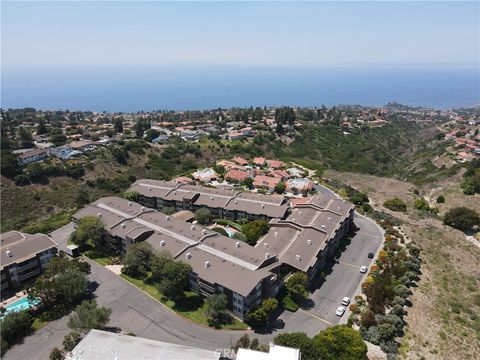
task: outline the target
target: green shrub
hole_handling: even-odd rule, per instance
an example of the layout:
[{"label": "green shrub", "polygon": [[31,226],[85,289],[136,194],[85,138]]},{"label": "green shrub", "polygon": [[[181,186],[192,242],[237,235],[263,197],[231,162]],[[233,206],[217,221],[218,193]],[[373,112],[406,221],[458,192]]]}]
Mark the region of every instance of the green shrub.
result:
[{"label": "green shrub", "polygon": [[405,202],[402,199],[398,198],[392,198],[394,199],[390,199],[384,202],[383,206],[393,211],[406,212],[407,210],[407,206]]}]

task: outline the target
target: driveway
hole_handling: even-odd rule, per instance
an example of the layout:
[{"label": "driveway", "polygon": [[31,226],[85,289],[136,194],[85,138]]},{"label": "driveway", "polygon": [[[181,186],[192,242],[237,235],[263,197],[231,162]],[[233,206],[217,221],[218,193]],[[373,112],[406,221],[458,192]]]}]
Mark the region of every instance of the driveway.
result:
[{"label": "driveway", "polygon": [[348,308],[345,314],[341,318],[335,315],[336,310],[345,296],[353,299],[360,291],[361,284],[368,275],[360,273],[360,267],[364,265],[369,266],[373,265],[374,259],[368,259],[368,253],[372,251],[375,255],[381,250],[383,242],[383,233],[380,227],[370,219],[357,214],[356,213],[354,219],[355,225],[359,228],[351,242],[341,254],[338,263],[334,265],[331,271],[326,277],[324,283],[310,295],[308,304],[310,308],[300,311],[323,320],[318,322],[318,326],[308,330],[313,333],[318,333],[318,331],[327,328],[329,322],[333,325],[340,323],[345,323],[348,318],[349,313]]},{"label": "driveway", "polygon": [[56,230],[52,231],[49,235],[58,245],[58,249],[61,250],[65,251],[66,248],[68,244],[68,240],[72,232],[75,230],[73,221]]}]

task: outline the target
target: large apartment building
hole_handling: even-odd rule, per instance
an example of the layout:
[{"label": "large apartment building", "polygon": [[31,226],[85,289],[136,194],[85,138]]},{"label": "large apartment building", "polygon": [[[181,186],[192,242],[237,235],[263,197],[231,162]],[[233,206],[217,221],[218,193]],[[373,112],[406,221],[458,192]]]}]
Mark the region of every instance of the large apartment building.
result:
[{"label": "large apartment building", "polygon": [[8,289],[14,288],[29,279],[40,274],[50,260],[57,252],[57,245],[49,236],[42,234],[36,234],[32,235],[15,231],[10,231],[0,235],[1,267],[1,288],[2,292]]},{"label": "large apartment building", "polygon": [[[325,259],[333,253],[351,225],[353,217],[353,205],[328,195],[313,196],[308,203],[296,205],[291,210],[282,198],[272,198],[267,201],[268,196],[242,193],[218,192],[211,188],[196,186],[181,186],[171,183],[140,180],[129,190],[142,189],[141,204],[116,197],[101,198],[73,215],[76,221],[86,216],[96,216],[102,219],[107,233],[107,244],[115,250],[127,251],[132,244],[141,241],[148,241],[156,250],[168,250],[176,260],[180,260],[191,265],[190,288],[206,296],[216,293],[223,293],[227,296],[230,310],[241,319],[261,302],[262,298],[275,296],[280,288],[283,275],[296,271],[304,271],[312,280],[324,264]],[[154,208],[166,206],[164,201],[173,201],[176,210],[191,209],[213,202],[215,208],[222,214],[231,214],[231,218],[257,216],[270,218],[270,230],[254,247],[208,229],[159,212]]]},{"label": "large apartment building", "polygon": [[189,210],[194,211],[203,207],[208,208],[213,215],[220,218],[238,219],[243,218],[248,218],[249,220],[262,219],[269,220],[273,218],[284,218],[288,213],[289,207],[285,198],[278,196],[272,196],[242,192],[235,190],[228,190],[195,185],[183,184],[172,182],[142,179],[135,182],[129,190],[140,193],[140,198],[139,202],[146,206],[161,210],[164,207],[172,207],[176,210]]}]

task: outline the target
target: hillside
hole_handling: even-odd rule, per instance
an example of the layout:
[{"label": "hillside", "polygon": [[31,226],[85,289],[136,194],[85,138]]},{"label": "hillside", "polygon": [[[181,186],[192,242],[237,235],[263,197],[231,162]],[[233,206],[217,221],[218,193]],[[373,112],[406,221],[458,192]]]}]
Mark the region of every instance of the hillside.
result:
[{"label": "hillside", "polygon": [[[327,176],[341,181],[367,193],[371,200],[372,205],[393,215],[402,221],[402,228],[410,239],[420,247],[423,261],[421,279],[412,298],[413,306],[409,309],[407,319],[408,327],[400,352],[403,359],[472,359],[480,357],[480,292],[480,265],[478,261],[480,254],[480,248],[467,240],[463,233],[443,225],[439,219],[413,208],[414,189],[418,190],[420,195],[428,198],[429,194],[444,194],[445,204],[438,204],[441,213],[450,208],[461,205],[480,211],[480,194],[468,196],[461,192],[458,179],[417,187],[411,183],[373,176],[348,173],[328,172]],[[408,213],[393,212],[382,207],[384,200],[399,196],[407,202]]]}]

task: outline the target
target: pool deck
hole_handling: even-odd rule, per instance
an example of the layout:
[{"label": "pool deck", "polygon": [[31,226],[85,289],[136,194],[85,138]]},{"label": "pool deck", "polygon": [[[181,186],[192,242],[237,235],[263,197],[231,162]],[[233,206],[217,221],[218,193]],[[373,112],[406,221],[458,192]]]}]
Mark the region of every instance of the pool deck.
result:
[{"label": "pool deck", "polygon": [[4,308],[5,307],[23,298],[28,297],[28,293],[26,291],[22,291],[17,293],[13,296],[5,300],[4,300],[0,303],[0,307]]}]

